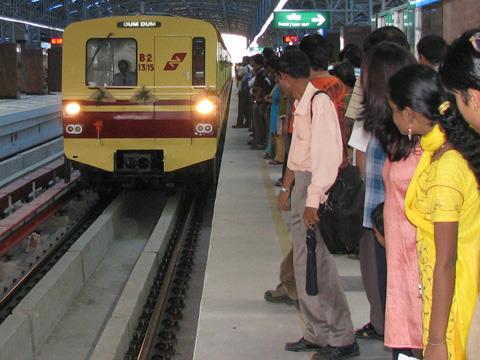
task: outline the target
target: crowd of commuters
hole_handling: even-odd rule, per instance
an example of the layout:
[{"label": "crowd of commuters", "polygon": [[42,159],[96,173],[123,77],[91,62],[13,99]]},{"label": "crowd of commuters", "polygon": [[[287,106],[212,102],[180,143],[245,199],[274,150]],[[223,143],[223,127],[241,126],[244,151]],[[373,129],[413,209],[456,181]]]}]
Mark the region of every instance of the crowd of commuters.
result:
[{"label": "crowd of commuters", "polygon": [[[289,47],[278,59],[270,49],[250,58],[246,57],[236,71],[239,100],[239,112],[236,127],[249,127],[253,134],[250,144],[253,150],[264,150],[271,164],[284,164],[278,199],[279,207],[290,212],[292,249],[280,265],[280,285],[264,294],[266,301],[297,305],[305,324],[303,338],[285,345],[286,351],[313,351],[313,359],[347,359],[360,354],[357,338],[381,340],[392,352],[393,359],[405,358],[433,360],[479,360],[480,354],[480,185],[480,29],[467,31],[449,46],[440,36],[432,35],[424,36],[416,46],[418,62],[412,54],[407,39],[401,30],[391,26],[377,29],[368,36],[361,48],[350,44],[340,53],[339,62],[331,67],[331,45],[319,34],[305,36],[298,47]],[[334,183],[342,166],[353,161],[359,168],[365,183],[363,235],[359,242],[359,256],[362,279],[370,308],[370,322],[354,331],[349,309],[332,254],[328,250],[318,229],[319,221],[318,209],[327,199],[327,192]],[[315,233],[318,295],[309,295],[306,289],[307,244],[305,240],[308,229]]]}]

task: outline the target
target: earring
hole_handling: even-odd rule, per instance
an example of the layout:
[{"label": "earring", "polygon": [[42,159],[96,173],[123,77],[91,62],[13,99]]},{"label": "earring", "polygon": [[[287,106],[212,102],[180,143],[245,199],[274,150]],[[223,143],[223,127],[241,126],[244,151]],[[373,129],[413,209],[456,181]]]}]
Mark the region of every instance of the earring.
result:
[{"label": "earring", "polygon": [[409,124],[408,131],[408,138],[411,142],[412,138],[412,129],[411,124]]}]

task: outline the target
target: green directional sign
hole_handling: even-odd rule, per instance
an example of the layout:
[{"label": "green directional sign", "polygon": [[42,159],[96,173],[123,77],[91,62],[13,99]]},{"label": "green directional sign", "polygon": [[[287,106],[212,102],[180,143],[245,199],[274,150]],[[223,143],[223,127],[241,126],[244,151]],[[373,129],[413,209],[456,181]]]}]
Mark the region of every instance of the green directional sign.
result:
[{"label": "green directional sign", "polygon": [[314,11],[292,10],[281,10],[274,12],[274,28],[279,29],[324,29],[330,27],[330,12],[326,11]]}]

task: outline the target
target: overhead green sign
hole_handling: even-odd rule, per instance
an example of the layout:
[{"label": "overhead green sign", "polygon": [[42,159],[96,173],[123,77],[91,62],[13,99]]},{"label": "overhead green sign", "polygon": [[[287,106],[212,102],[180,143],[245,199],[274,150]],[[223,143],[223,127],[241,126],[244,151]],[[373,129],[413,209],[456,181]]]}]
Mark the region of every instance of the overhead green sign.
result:
[{"label": "overhead green sign", "polygon": [[330,27],[330,12],[326,11],[314,11],[292,10],[281,10],[274,12],[274,28],[279,29],[325,29]]},{"label": "overhead green sign", "polygon": [[261,52],[265,49],[262,47],[249,47],[249,50],[252,52]]}]

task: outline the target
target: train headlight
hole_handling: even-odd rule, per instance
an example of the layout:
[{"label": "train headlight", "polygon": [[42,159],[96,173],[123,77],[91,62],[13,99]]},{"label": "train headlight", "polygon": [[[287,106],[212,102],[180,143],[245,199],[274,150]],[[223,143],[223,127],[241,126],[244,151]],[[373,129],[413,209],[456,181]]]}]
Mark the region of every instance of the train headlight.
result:
[{"label": "train headlight", "polygon": [[80,106],[79,104],[75,102],[70,102],[72,103],[68,103],[65,107],[65,111],[66,115],[70,116],[74,116],[79,114],[80,110]]},{"label": "train headlight", "polygon": [[210,114],[214,111],[215,107],[214,103],[211,100],[207,99],[202,99],[196,106],[196,111],[200,113],[201,114],[206,115]]}]

